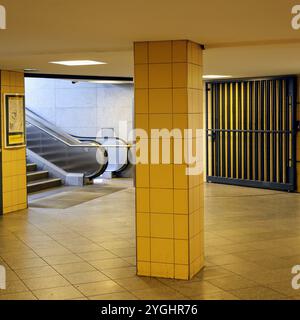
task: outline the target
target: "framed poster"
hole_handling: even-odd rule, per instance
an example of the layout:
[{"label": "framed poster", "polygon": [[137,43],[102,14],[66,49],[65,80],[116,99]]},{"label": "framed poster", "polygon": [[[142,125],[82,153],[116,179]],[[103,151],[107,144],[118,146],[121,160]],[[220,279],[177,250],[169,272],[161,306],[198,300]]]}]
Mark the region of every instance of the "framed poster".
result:
[{"label": "framed poster", "polygon": [[5,125],[5,148],[16,148],[25,146],[25,103],[24,94],[5,94],[4,97],[5,109],[4,107]]}]

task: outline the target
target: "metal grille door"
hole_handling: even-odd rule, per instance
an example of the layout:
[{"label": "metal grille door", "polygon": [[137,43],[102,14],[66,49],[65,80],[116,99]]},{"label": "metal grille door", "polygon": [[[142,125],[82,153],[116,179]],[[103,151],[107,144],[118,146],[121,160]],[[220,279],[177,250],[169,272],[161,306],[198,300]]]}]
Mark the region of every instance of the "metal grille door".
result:
[{"label": "metal grille door", "polygon": [[272,78],[206,82],[206,133],[207,155],[207,181],[211,182],[292,191],[296,190],[296,77],[278,77]]}]

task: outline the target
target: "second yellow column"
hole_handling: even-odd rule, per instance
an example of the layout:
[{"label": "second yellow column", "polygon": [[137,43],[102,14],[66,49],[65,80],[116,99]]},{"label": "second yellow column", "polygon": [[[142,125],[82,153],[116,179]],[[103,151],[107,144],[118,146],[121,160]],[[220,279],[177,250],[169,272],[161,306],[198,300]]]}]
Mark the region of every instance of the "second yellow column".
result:
[{"label": "second yellow column", "polygon": [[[137,271],[137,275],[182,279],[190,279],[204,267],[204,225],[202,152],[196,164],[201,169],[191,175],[187,170],[190,166],[187,162],[185,150],[187,145],[192,146],[194,155],[196,146],[202,148],[201,140],[203,127],[202,98],[202,50],[200,45],[186,40],[181,41],[169,41],[137,42],[134,47],[135,63],[135,125],[137,129],[143,129],[148,133],[149,141],[149,163],[137,164],[136,169]],[[154,129],[167,130],[178,129],[184,138],[185,129],[191,129],[193,134],[185,139],[175,135],[170,143],[171,157],[170,162],[166,162],[161,155],[157,155],[152,147],[157,145],[157,139],[149,137]],[[180,162],[174,155],[174,149],[180,152],[184,161]],[[159,159],[159,163],[152,163],[155,158]],[[182,147],[180,145],[176,139],[181,139]],[[197,136],[200,144],[196,142]],[[163,137],[160,141],[162,146]]]}]

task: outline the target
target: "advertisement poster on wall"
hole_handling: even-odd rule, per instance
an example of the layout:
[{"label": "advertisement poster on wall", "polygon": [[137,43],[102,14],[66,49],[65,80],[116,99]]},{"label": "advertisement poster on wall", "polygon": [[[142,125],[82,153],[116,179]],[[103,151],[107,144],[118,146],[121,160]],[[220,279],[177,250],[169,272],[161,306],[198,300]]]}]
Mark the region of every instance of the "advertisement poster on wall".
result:
[{"label": "advertisement poster on wall", "polygon": [[25,146],[25,116],[24,109],[25,111],[24,95],[20,94],[7,94],[4,96],[5,106],[5,148],[16,148]]}]

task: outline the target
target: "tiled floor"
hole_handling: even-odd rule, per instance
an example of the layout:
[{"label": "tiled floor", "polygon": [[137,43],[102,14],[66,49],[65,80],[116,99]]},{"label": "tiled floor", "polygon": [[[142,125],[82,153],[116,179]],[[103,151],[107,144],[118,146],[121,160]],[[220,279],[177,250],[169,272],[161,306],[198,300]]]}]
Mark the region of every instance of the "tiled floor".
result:
[{"label": "tiled floor", "polygon": [[[0,264],[7,266],[8,286],[6,291],[0,291],[0,299],[237,299],[300,299],[300,291],[293,290],[291,286],[291,267],[300,263],[300,195],[228,186],[206,185],[206,268],[190,282],[159,279],[139,278],[135,276],[134,201],[134,190],[127,180],[117,180],[111,184],[117,187],[124,186],[126,189],[65,209],[31,208],[27,211],[5,216],[0,218]],[[99,185],[95,185],[94,192],[99,189]]]}]

